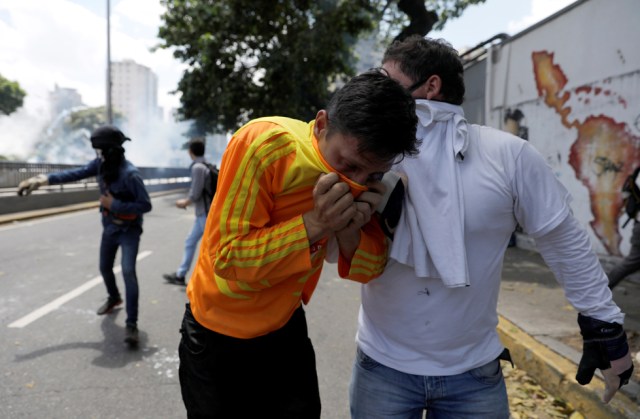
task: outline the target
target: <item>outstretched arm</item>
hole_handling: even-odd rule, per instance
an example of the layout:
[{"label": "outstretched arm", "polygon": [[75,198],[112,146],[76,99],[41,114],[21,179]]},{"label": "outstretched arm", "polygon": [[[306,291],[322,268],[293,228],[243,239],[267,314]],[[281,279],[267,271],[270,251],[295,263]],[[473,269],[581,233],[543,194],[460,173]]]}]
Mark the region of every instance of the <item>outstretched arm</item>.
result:
[{"label": "outstretched arm", "polygon": [[53,184],[60,184],[83,179],[97,175],[99,160],[95,159],[86,165],[82,167],[61,172],[48,174],[50,175],[41,174],[23,181],[19,183],[17,192],[19,196],[28,195],[33,191],[44,185]]}]

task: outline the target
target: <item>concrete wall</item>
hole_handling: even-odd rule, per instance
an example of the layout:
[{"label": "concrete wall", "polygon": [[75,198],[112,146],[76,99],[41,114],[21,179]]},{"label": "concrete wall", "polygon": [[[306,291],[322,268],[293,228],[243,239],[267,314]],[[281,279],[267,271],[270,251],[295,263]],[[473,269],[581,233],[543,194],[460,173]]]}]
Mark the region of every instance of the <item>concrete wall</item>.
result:
[{"label": "concrete wall", "polygon": [[[622,225],[627,218],[622,208],[621,186],[627,175],[640,165],[640,49],[637,44],[640,37],[640,2],[636,0],[584,0],[576,3],[537,25],[490,49],[485,60],[474,65],[485,67],[484,124],[506,130],[504,118],[508,111],[520,110],[524,116],[519,127],[528,133],[528,139],[545,158],[558,178],[573,196],[572,209],[577,217],[588,229],[596,251],[604,255],[620,256],[628,252],[631,223],[623,230]],[[466,83],[479,83],[471,79],[477,71],[470,67]],[[481,108],[476,102],[473,110],[472,116]]]}]

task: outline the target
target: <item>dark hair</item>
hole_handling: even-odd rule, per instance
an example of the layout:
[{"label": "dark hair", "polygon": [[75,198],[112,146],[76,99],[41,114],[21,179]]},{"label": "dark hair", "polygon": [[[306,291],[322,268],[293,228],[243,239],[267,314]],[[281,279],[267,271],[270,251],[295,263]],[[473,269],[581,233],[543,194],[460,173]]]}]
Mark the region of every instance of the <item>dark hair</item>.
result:
[{"label": "dark hair", "polygon": [[205,152],[205,143],[203,139],[199,138],[193,138],[189,143],[189,149],[194,156],[199,157],[203,156]]},{"label": "dark hair", "polygon": [[382,63],[391,61],[398,63],[401,71],[416,83],[425,82],[431,75],[438,75],[442,81],[441,92],[445,102],[461,106],[464,100],[465,88],[463,74],[463,65],[458,53],[449,43],[442,39],[436,39],[424,38],[418,35],[413,35],[402,41],[395,41],[388,47],[382,59]]},{"label": "dark hair", "polygon": [[409,93],[396,82],[378,71],[368,71],[353,78],[340,89],[334,93],[327,107],[328,121],[328,130],[327,135],[337,132],[352,136],[359,140],[358,151],[362,153],[369,153],[384,161],[389,161],[394,159],[399,155],[405,156],[418,154],[418,141],[416,137],[416,127],[418,122],[415,111],[415,102]]}]

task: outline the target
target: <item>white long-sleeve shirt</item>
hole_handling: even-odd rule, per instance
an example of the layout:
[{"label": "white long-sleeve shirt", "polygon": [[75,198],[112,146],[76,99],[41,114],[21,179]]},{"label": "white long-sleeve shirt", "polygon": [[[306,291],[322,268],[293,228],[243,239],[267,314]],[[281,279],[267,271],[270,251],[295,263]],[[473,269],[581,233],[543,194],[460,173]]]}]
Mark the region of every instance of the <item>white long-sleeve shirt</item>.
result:
[{"label": "white long-sleeve shirt", "polygon": [[[497,306],[504,252],[517,223],[536,240],[538,248],[564,288],[567,299],[583,314],[606,321],[622,323],[624,316],[612,300],[606,277],[583,229],[573,217],[569,205],[570,195],[554,175],[544,159],[528,142],[504,132],[487,127],[468,125],[469,147],[460,168],[464,200],[464,239],[471,286],[458,288],[447,288],[439,278],[418,278],[412,267],[391,261],[382,276],[362,287],[362,305],[360,310],[357,343],[366,354],[383,364],[406,373],[435,376],[459,374],[495,359],[504,350],[496,331],[498,321]],[[437,178],[408,179],[408,194],[420,194],[422,182],[437,182]],[[401,172],[404,165],[425,164],[414,159],[404,159],[396,169]],[[423,141],[437,140],[424,137]]]}]

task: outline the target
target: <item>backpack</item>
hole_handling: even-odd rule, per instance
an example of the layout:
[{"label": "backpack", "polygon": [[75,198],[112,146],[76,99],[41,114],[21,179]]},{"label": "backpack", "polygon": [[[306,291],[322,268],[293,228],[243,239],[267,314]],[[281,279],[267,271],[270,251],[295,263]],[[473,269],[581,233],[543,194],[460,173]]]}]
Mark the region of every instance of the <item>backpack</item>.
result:
[{"label": "backpack", "polygon": [[205,207],[205,212],[208,213],[214,197],[217,190],[218,172],[219,172],[215,165],[211,164],[207,162],[202,163],[207,167],[209,171],[205,181],[203,192],[203,196]]},{"label": "backpack", "polygon": [[640,210],[640,190],[636,184],[636,180],[640,171],[640,167],[635,169],[633,173],[627,177],[622,187],[623,203],[628,219],[623,225],[623,229],[633,218],[635,220],[639,210]]}]

